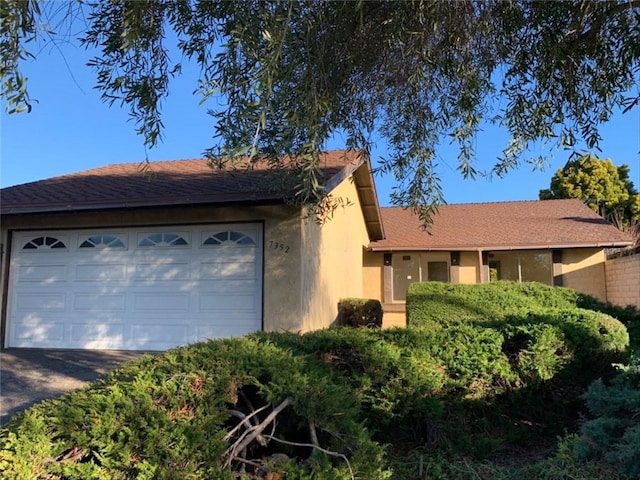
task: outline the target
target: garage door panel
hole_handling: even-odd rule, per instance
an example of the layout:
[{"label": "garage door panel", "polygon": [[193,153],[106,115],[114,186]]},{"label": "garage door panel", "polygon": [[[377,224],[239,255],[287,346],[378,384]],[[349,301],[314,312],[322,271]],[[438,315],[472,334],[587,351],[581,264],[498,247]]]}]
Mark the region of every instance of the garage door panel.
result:
[{"label": "garage door panel", "polygon": [[33,342],[34,346],[42,344],[46,342],[62,342],[64,338],[65,323],[62,319],[57,322],[46,321],[38,322],[31,321],[17,325],[14,329],[14,338],[22,344],[15,346],[20,346],[24,347],[29,346],[29,343]]},{"label": "garage door panel", "polygon": [[71,325],[71,340],[78,345],[82,345],[86,342],[90,342],[99,339],[111,344],[117,343],[122,344],[124,337],[124,327],[121,323],[117,324],[105,324],[83,323],[75,323]]},{"label": "garage door panel", "polygon": [[213,292],[222,293],[236,293],[255,292],[259,287],[259,282],[255,279],[248,279],[244,280],[211,280],[199,281],[198,283],[201,287],[198,291],[202,294]]},{"label": "garage door panel", "polygon": [[153,350],[153,345],[165,345],[163,344],[178,342],[178,344],[185,344],[190,343],[188,327],[182,324],[174,324],[167,325],[136,325],[131,327],[131,340],[134,345],[142,345]]},{"label": "garage door panel", "polygon": [[80,281],[94,281],[98,282],[111,281],[124,281],[126,278],[127,267],[125,263],[107,263],[81,264],[76,266],[75,271],[75,280]]},{"label": "garage door panel", "polygon": [[73,307],[75,311],[88,312],[94,312],[99,311],[104,312],[121,313],[126,311],[126,294],[94,293],[75,293],[73,300]]},{"label": "garage door panel", "polygon": [[6,346],[19,347],[63,348],[163,349],[203,339],[242,335],[261,329],[262,303],[262,226],[255,224],[236,224],[232,225],[182,227],[177,229],[163,227],[116,232],[105,229],[69,231],[14,232],[16,249],[11,254]]},{"label": "garage door panel", "polygon": [[46,284],[58,282],[63,282],[67,281],[68,273],[67,265],[61,264],[43,264],[39,265],[22,265],[17,271],[17,277],[16,281],[19,283],[44,283]]},{"label": "garage door panel", "polygon": [[50,293],[42,292],[24,292],[16,295],[15,308],[18,312],[44,312],[65,311],[66,307],[66,294],[62,292],[54,292]]},{"label": "garage door panel", "polygon": [[201,269],[200,278],[207,280],[208,279],[231,278],[246,278],[248,279],[255,278],[256,272],[256,267],[255,262],[242,262],[240,263],[228,261],[220,261],[218,262],[209,262],[201,264]]},{"label": "garage door panel", "polygon": [[155,283],[161,281],[179,281],[191,279],[191,265],[187,262],[173,262],[159,261],[152,263],[136,263],[134,270],[134,279],[148,283]]},{"label": "garage door panel", "polygon": [[189,294],[182,294],[176,293],[172,294],[164,293],[147,293],[145,294],[134,294],[133,300],[135,312],[147,312],[151,311],[172,312],[178,312],[189,313]]},{"label": "garage door panel", "polygon": [[205,312],[209,311],[228,310],[241,310],[255,311],[255,299],[254,295],[248,293],[244,295],[230,295],[208,294],[201,294],[199,297],[199,310]]}]

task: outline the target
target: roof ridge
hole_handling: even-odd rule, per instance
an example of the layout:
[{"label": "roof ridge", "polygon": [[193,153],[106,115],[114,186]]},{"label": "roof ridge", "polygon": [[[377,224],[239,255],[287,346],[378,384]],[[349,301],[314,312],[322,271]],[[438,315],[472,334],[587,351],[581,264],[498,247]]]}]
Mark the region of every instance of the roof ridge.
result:
[{"label": "roof ridge", "polygon": [[[111,163],[95,167],[48,177],[19,184],[2,187],[1,191],[17,187],[27,186],[33,184],[45,181],[61,180],[69,178],[81,177],[89,175],[94,172],[99,173],[105,170],[115,170],[125,168],[139,167],[141,174],[145,174],[145,164],[151,169],[148,173],[153,174],[153,166],[165,166],[169,164],[175,164],[191,162],[205,162],[209,160],[204,157],[176,159],[152,160],[146,159],[138,161]],[[360,155],[359,151],[346,149],[335,149],[322,152],[322,155],[328,156],[333,155],[353,155],[356,160]]]},{"label": "roof ridge", "polygon": [[[505,204],[532,203],[549,202],[572,201],[578,201],[582,203],[579,199],[570,198],[568,199],[548,199],[542,200],[538,199],[526,200],[500,200],[496,201],[476,202],[445,203],[437,205],[437,208],[443,207],[456,206],[488,205]],[[412,208],[408,206],[394,206],[381,206],[382,209],[401,209],[406,210]]]}]

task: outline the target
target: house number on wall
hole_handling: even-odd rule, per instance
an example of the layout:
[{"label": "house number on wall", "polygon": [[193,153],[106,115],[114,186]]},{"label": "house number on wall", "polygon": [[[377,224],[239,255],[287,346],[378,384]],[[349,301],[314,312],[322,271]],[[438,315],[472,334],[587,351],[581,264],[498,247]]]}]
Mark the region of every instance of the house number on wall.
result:
[{"label": "house number on wall", "polygon": [[289,253],[290,246],[289,245],[285,245],[281,243],[272,241],[269,241],[269,246],[271,249],[278,250],[284,253]]}]

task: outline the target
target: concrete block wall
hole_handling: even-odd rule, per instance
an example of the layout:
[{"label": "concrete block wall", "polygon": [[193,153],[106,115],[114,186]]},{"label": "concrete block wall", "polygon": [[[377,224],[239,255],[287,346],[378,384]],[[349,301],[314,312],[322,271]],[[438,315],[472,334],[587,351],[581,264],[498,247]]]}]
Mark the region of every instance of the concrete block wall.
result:
[{"label": "concrete block wall", "polygon": [[610,259],[605,262],[605,271],[607,298],[608,302],[621,306],[634,305],[640,309],[640,254],[636,254],[628,256]]}]

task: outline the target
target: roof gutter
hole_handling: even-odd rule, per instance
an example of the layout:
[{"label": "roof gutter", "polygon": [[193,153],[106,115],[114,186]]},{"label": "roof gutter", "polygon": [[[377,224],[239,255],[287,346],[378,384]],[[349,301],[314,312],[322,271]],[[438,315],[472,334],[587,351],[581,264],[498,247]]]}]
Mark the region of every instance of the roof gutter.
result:
[{"label": "roof gutter", "polygon": [[624,241],[610,242],[575,243],[541,244],[519,245],[484,245],[480,246],[476,245],[450,245],[438,247],[407,246],[395,247],[383,247],[369,246],[366,251],[375,252],[386,252],[391,253],[396,252],[419,251],[468,251],[472,252],[479,251],[504,251],[562,249],[579,248],[605,248],[624,247],[631,246],[634,242]]}]

